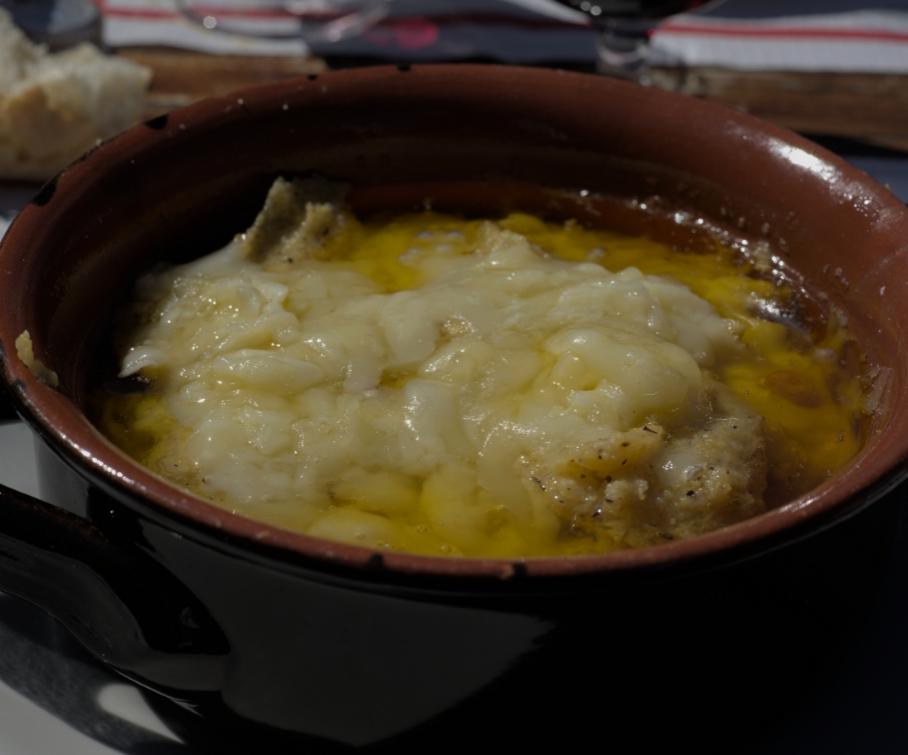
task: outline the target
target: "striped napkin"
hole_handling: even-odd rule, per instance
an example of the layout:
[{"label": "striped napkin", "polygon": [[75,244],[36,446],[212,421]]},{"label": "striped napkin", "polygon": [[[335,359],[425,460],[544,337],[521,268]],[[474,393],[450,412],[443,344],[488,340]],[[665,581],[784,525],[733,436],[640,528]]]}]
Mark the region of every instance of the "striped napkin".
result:
[{"label": "striped napkin", "polygon": [[[96,0],[104,16],[105,41],[109,46],[164,45],[210,52],[258,55],[329,55],[380,59],[437,60],[491,59],[514,63],[591,63],[595,58],[595,35],[583,15],[551,0],[391,0],[389,16],[360,36],[328,45],[310,44],[294,33],[299,24],[291,14],[274,10],[274,4],[243,0],[206,0],[204,6],[214,16],[224,7],[230,12],[232,24],[250,31],[250,36],[213,32],[180,16],[175,0]],[[838,0],[820,3],[804,0],[769,4],[752,0],[728,0],[709,13],[677,16],[657,28],[653,35],[654,54],[660,63],[742,69],[908,73],[908,12],[904,2],[882,1],[877,9],[861,9],[862,3]],[[256,31],[290,35],[282,39],[255,38]]]},{"label": "striped napkin", "polygon": [[[763,18],[726,18],[719,15],[682,15],[668,21],[658,28],[653,36],[653,44],[660,57],[669,62],[676,61],[692,66],[713,66],[738,69],[908,73],[908,10],[858,10]],[[797,2],[788,4],[789,8],[798,6]],[[715,13],[723,12],[721,6]]]},{"label": "striped napkin", "polygon": [[[243,36],[212,31],[184,17],[179,11],[175,0],[94,0],[103,17],[103,33],[105,45],[112,48],[135,46],[163,46],[219,54],[234,54],[287,56],[308,54],[309,50],[302,38],[292,36],[299,25],[291,14],[269,11],[253,0],[242,3],[214,0],[205,4],[215,13],[225,8],[249,34]],[[287,39],[261,39],[257,34],[291,34]]]}]

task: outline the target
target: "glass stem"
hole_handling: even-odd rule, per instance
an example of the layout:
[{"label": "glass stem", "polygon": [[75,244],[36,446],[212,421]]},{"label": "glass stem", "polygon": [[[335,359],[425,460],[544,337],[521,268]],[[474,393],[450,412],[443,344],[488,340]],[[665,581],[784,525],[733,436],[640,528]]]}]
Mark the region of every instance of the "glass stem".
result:
[{"label": "glass stem", "polygon": [[597,69],[600,73],[645,84],[651,83],[648,73],[649,51],[648,30],[639,28],[629,29],[617,27],[606,27],[601,29],[598,44]]}]

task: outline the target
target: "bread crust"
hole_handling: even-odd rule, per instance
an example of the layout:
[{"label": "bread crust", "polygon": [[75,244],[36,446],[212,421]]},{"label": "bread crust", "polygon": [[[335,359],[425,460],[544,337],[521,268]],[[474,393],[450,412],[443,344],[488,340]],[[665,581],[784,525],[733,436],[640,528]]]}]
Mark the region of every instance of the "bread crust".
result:
[{"label": "bread crust", "polygon": [[24,180],[46,180],[98,142],[132,125],[141,116],[145,94],[152,77],[151,70],[132,62],[106,55],[92,45],[86,43],[52,55],[42,46],[31,43],[13,23],[8,13],[0,9],[0,98],[0,177]]}]

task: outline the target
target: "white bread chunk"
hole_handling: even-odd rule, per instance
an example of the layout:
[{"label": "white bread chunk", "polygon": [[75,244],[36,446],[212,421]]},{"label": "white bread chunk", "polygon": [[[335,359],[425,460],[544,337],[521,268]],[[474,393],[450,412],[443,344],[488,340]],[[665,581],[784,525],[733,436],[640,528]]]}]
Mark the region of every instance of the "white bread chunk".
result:
[{"label": "white bread chunk", "polygon": [[106,55],[88,43],[51,55],[43,46],[32,44],[13,23],[8,13],[0,8],[0,178],[44,180],[53,175],[100,140],[113,135],[133,124],[140,117],[145,93],[151,79],[151,70],[131,62]]}]

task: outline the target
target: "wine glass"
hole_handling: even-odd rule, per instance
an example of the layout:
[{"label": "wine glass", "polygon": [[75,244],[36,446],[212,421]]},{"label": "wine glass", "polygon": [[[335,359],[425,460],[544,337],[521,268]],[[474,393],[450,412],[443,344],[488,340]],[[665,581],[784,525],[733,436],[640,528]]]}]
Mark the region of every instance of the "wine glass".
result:
[{"label": "wine glass", "polygon": [[378,22],[388,14],[390,0],[261,0],[253,4],[246,0],[177,0],[177,8],[185,18],[209,30],[238,35],[275,40],[301,38],[308,44],[330,43],[358,35]]},{"label": "wine glass", "polygon": [[676,14],[719,4],[723,0],[555,0],[558,2],[587,14],[599,34],[597,46],[597,69],[604,74],[648,84],[652,82],[649,68],[651,51],[649,37],[654,28],[664,19]]}]

